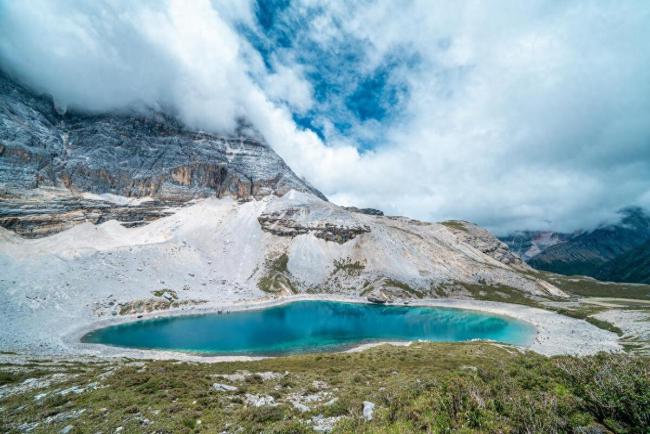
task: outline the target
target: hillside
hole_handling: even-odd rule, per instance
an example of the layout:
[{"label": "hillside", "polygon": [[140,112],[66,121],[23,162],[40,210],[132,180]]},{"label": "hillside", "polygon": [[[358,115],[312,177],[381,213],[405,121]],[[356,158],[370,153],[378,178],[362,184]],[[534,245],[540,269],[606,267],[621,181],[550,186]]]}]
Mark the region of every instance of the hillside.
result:
[{"label": "hillside", "polygon": [[3,76],[0,85],[3,95],[0,113],[0,189],[3,193],[0,210],[0,262],[0,314],[4,320],[0,338],[3,348],[54,352],[69,351],[66,335],[102,318],[176,308],[192,308],[303,294],[335,294],[380,302],[426,298],[483,296],[487,294],[542,299],[566,297],[561,290],[531,273],[531,269],[486,230],[466,222],[438,224],[387,216],[373,210],[339,207],[294,174],[271,148],[254,138],[228,138],[188,130],[162,114],[59,114],[47,98],[35,96]]},{"label": "hillside", "polygon": [[[583,275],[595,277],[599,279],[627,282],[633,282],[632,278],[640,279],[641,274],[634,270],[638,263],[634,259],[637,255],[643,257],[644,250],[641,246],[650,241],[650,216],[644,209],[637,207],[630,207],[621,209],[619,222],[602,225],[593,230],[567,234],[551,232],[537,232],[531,231],[517,232],[500,239],[531,266],[539,270],[548,271],[568,275]],[[646,280],[635,280],[640,284]],[[633,253],[638,247],[640,252]]]},{"label": "hillside", "polygon": [[602,280],[639,283],[650,283],[650,241],[619,256],[607,263],[596,273],[596,277]]}]

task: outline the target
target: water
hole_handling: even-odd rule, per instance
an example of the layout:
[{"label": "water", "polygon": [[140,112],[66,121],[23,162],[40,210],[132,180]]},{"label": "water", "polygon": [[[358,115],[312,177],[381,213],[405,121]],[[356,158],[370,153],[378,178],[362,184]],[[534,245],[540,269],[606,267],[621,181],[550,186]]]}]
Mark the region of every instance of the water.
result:
[{"label": "water", "polygon": [[524,345],[532,341],[535,331],[533,326],[525,322],[485,313],[452,308],[387,306],[324,301],[300,301],[263,309],[220,314],[210,314],[170,317],[132,322],[96,330],[82,337],[84,342],[143,349],[156,349],[230,355],[277,355],[306,352],[338,350],[361,343],[390,340],[424,340],[444,342],[453,342],[477,339],[486,339],[519,345]]}]

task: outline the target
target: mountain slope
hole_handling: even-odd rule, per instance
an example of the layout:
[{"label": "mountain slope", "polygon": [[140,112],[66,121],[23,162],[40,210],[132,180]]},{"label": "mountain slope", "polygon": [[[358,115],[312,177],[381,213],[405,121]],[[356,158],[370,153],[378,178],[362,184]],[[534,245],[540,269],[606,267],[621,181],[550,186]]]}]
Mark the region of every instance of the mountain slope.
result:
[{"label": "mountain slope", "polygon": [[623,282],[642,283],[650,283],[650,241],[619,256],[605,264],[596,274],[596,277],[602,280]]},{"label": "mountain slope", "polygon": [[[92,115],[76,113],[62,115],[57,112],[49,98],[38,97],[0,73],[0,225],[28,237],[46,236],[84,222],[97,223],[117,219],[131,226],[140,225],[164,215],[191,199],[214,196],[219,197],[230,196],[240,199],[260,198],[270,194],[283,194],[291,190],[307,192],[325,200],[323,195],[297,176],[272,149],[260,141],[247,137],[224,137],[188,130],[174,120],[160,113],[127,113]],[[152,200],[132,200],[145,197]]]},{"label": "mountain slope", "polygon": [[282,194],[292,189],[311,193],[323,198],[322,194],[295,175],[276,153],[262,142],[247,137],[223,137],[188,130],[172,119],[160,113],[137,114],[133,113],[91,115],[76,113],[60,115],[47,98],[36,97],[0,73],[0,158],[0,181],[8,192],[47,186],[63,187],[73,191],[113,194],[130,197],[150,196],[161,199],[188,199],[199,197],[230,195],[239,198],[260,197],[271,193]]},{"label": "mountain slope", "polygon": [[68,351],[70,334],[103,318],[172,307],[194,309],[199,305],[222,305],[296,294],[317,293],[369,299],[381,302],[426,297],[473,297],[478,290],[484,298],[492,292],[507,300],[514,292],[520,297],[542,299],[564,297],[565,293],[538,277],[490,233],[470,223],[438,224],[382,215],[380,211],[338,207],[294,174],[270,148],[252,139],[230,139],[189,131],[162,115],[152,114],[153,118],[125,114],[59,115],[45,99],[35,97],[4,78],[0,118],[0,181],[4,195],[0,203],[0,302],[0,347],[6,349],[38,348],[43,351]]},{"label": "mountain slope", "polygon": [[[545,248],[539,253],[528,258],[528,264],[537,269],[570,275],[585,275],[598,277],[602,267],[609,262],[650,240],[650,217],[643,209],[636,207],[631,207],[621,210],[621,220],[617,223],[604,225],[592,231],[580,232],[572,236],[557,234],[556,239],[567,237],[565,241],[555,243]],[[517,236],[512,236],[503,239],[517,247]]]},{"label": "mountain slope", "polygon": [[518,231],[505,236],[500,237],[500,240],[504,242],[513,253],[517,255],[525,261],[527,261],[538,255],[546,249],[557,244],[565,242],[577,234],[570,234],[548,231]]}]

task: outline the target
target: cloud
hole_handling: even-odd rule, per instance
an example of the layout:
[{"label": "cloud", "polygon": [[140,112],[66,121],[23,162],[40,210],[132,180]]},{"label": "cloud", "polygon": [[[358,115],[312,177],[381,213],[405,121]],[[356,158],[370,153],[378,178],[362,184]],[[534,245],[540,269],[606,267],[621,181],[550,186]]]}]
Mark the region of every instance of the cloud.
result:
[{"label": "cloud", "polygon": [[650,6],[647,2],[579,1],[558,3],[551,1],[446,2],[438,1],[316,2],[172,1],[39,1],[33,2],[10,1],[0,4],[0,62],[3,67],[38,89],[52,94],[60,105],[99,112],[143,104],[170,111],[193,127],[216,131],[232,130],[238,118],[248,118],[297,173],[306,177],[335,202],[380,208],[392,213],[430,220],[461,218],[475,221],[499,232],[522,228],[570,230],[594,225],[612,216],[617,208],[631,204],[647,204],[650,193]]}]

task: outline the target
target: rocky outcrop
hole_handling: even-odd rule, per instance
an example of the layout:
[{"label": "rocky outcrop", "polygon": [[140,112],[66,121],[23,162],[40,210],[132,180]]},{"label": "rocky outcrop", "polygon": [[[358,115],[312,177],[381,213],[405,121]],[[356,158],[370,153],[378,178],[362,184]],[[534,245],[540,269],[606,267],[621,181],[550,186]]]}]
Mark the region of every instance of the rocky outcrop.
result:
[{"label": "rocky outcrop", "polygon": [[529,268],[522,259],[510,251],[507,245],[498,239],[487,230],[469,222],[453,220],[451,221],[441,222],[463,242],[468,244],[485,254],[505,264],[522,268]]},{"label": "rocky outcrop", "polygon": [[289,208],[284,210],[261,214],[258,219],[262,229],[275,235],[293,237],[303,234],[312,233],[318,238],[342,244],[353,239],[360,234],[371,232],[369,225],[357,224],[347,225],[334,223],[326,221],[311,221],[307,222],[299,216],[309,214],[309,209],[305,208]]},{"label": "rocky outcrop", "polygon": [[383,211],[377,209],[371,208],[359,208],[352,206],[343,207],[343,208],[349,211],[360,213],[368,215],[382,216],[384,215]]},{"label": "rocky outcrop", "polygon": [[188,200],[196,197],[231,196],[242,199],[262,197],[271,194],[282,195],[292,189],[310,193],[324,199],[323,195],[297,176],[271,148],[258,139],[238,136],[226,137],[188,130],[173,119],[160,113],[119,113],[92,115],[76,113],[58,114],[49,98],[35,96],[0,72],[0,191],[19,192],[45,186],[63,187],[73,192],[109,193],[129,197],[149,196],[162,200]]},{"label": "rocky outcrop", "polygon": [[73,197],[67,196],[55,198],[30,197],[10,198],[1,198],[0,203],[0,226],[13,231],[26,238],[37,238],[60,232],[78,224],[88,222],[94,224],[99,224],[111,220],[116,220],[126,227],[135,227],[144,225],[159,218],[173,214],[185,202],[152,200],[132,205],[120,205],[108,201],[85,199],[81,197]]}]

